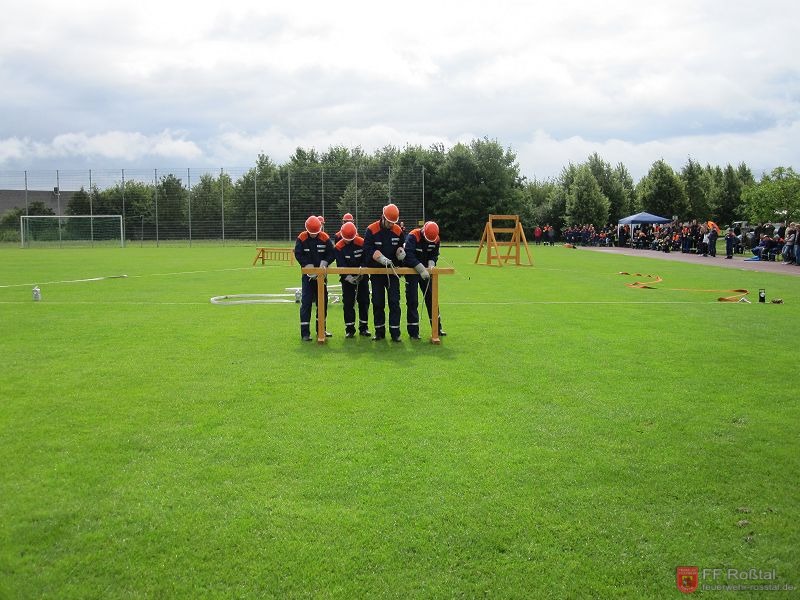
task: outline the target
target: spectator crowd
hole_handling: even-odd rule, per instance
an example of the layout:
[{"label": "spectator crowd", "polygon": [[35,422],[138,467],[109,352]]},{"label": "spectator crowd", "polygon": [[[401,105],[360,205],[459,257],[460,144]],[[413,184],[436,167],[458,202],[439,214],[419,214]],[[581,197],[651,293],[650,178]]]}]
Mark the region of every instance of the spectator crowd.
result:
[{"label": "spectator crowd", "polygon": [[[619,226],[610,224],[600,227],[590,224],[566,227],[562,232],[563,243],[577,246],[626,247],[665,252],[678,252],[703,256],[716,257],[718,240],[724,241],[725,259],[732,259],[735,254],[750,255],[746,260],[780,261],[787,265],[799,265],[800,252],[799,223],[779,224],[765,223],[752,228],[735,225],[723,232],[714,221],[694,221]],[[532,230],[535,244],[554,242],[555,235],[552,227],[547,224],[543,227],[537,226]]]}]

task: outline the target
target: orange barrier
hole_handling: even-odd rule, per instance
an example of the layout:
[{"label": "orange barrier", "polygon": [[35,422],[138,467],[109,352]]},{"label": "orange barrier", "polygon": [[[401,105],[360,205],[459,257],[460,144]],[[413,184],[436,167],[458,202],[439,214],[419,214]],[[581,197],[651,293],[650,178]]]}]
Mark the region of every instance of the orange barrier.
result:
[{"label": "orange barrier", "polygon": [[262,266],[268,260],[282,262],[286,262],[290,265],[294,263],[294,258],[293,249],[284,248],[257,247],[257,254],[253,261],[253,266],[255,266],[257,261],[261,260]]}]

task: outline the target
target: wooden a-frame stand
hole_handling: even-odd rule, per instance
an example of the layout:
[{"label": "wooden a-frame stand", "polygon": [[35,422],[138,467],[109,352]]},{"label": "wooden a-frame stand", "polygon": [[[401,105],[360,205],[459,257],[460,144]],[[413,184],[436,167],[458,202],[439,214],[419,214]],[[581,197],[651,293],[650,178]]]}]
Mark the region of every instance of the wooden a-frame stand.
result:
[{"label": "wooden a-frame stand", "polygon": [[[477,255],[474,262],[478,265],[484,244],[486,245],[486,262],[481,264],[492,266],[502,266],[513,258],[516,266],[533,266],[533,261],[521,223],[518,215],[494,215],[490,214],[482,235]],[[494,221],[514,221],[513,227],[494,227]],[[524,246],[528,259],[528,264],[524,265],[520,262],[522,244]],[[511,241],[498,241],[495,234],[511,234]],[[501,254],[501,247],[509,248],[505,254]]]}]

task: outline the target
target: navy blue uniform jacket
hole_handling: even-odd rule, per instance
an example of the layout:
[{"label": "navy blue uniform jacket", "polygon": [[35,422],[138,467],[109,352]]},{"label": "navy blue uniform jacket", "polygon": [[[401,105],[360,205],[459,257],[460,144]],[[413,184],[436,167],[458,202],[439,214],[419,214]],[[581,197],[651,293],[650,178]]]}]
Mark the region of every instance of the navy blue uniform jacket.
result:
[{"label": "navy blue uniform jacket", "polygon": [[399,264],[396,257],[396,252],[399,247],[403,245],[404,241],[403,231],[397,224],[393,224],[391,229],[382,229],[380,219],[367,227],[364,237],[364,265],[368,267],[379,268],[383,266],[373,260],[373,254],[377,250],[394,262]]},{"label": "navy blue uniform jacket", "polygon": [[305,230],[298,235],[295,246],[294,253],[296,259],[302,268],[309,266],[319,267],[322,260],[326,261],[330,265],[335,257],[334,247],[330,237],[324,231],[319,233],[316,238],[311,237]]},{"label": "navy blue uniform jacket", "polygon": [[406,257],[405,262],[407,266],[413,268],[421,262],[426,269],[428,266],[428,261],[432,261],[436,264],[438,260],[440,243],[440,239],[438,236],[434,242],[429,242],[423,235],[422,229],[418,228],[412,230],[408,235],[405,243]]}]

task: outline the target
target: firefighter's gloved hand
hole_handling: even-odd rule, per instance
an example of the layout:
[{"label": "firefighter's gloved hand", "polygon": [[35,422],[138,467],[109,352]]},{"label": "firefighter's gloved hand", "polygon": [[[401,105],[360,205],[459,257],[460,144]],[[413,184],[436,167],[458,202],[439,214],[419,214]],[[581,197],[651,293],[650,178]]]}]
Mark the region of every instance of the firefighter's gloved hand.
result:
[{"label": "firefighter's gloved hand", "polygon": [[401,246],[397,248],[396,255],[396,256],[398,260],[403,261],[404,261],[406,257],[406,253],[404,248]]},{"label": "firefighter's gloved hand", "polygon": [[418,273],[420,277],[424,280],[430,279],[430,275],[422,263],[418,263],[414,268]]},{"label": "firefighter's gloved hand", "polygon": [[356,285],[358,282],[358,277],[352,274],[350,275],[345,276],[345,281],[346,281],[352,285]]},{"label": "firefighter's gloved hand", "polygon": [[323,260],[321,261],[320,262],[320,268],[326,269],[328,266],[328,262],[324,260]]},{"label": "firefighter's gloved hand", "polygon": [[392,263],[390,259],[383,255],[381,255],[377,260],[380,264],[386,267],[391,267]]},{"label": "firefighter's gloved hand", "polygon": [[436,265],[436,264],[433,260],[429,260],[428,263],[428,268],[430,269],[435,267]]}]

